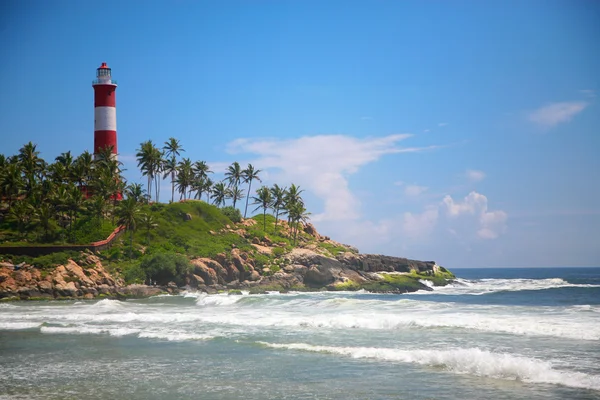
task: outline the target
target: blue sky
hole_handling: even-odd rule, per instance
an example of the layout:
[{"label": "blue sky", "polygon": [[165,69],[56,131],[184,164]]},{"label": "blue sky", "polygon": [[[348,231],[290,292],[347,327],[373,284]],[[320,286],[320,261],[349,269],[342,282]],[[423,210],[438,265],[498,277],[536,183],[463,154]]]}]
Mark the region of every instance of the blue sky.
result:
[{"label": "blue sky", "polygon": [[[299,184],[305,191],[308,208],[319,231],[363,251],[432,260],[449,267],[568,266],[600,266],[600,158],[600,115],[597,95],[600,91],[600,4],[595,1],[185,1],[12,1],[0,4],[2,95],[0,99],[0,152],[13,155],[26,141],[34,141],[48,161],[67,149],[77,154],[93,147],[93,91],[90,83],[100,62],[107,61],[117,82],[118,147],[129,180],[144,182],[133,159],[140,142],[150,139],[161,144],[171,136],[180,139],[189,158],[206,161],[219,173],[231,162],[250,163],[263,170],[263,183]],[[162,199],[167,200],[169,182],[165,179]]]}]

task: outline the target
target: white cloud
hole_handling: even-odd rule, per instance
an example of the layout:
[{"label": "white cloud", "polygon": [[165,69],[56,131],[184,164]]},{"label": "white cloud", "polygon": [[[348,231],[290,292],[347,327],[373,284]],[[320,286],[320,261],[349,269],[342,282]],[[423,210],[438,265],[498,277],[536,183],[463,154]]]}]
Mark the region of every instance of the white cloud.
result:
[{"label": "white cloud", "polygon": [[418,196],[422,193],[428,189],[428,188],[424,186],[413,185],[410,185],[406,186],[404,191],[405,195],[412,197],[414,197]]},{"label": "white cloud", "polygon": [[478,170],[467,170],[465,174],[466,174],[466,176],[470,181],[475,182],[481,181],[485,178],[486,174],[482,171]]},{"label": "white cloud", "polygon": [[475,217],[477,225],[477,236],[483,239],[496,239],[500,234],[505,232],[506,228],[507,213],[501,210],[492,211],[488,211],[488,200],[486,196],[474,191],[464,198],[462,202],[455,202],[450,195],[446,195],[442,202],[442,206],[446,211],[446,215],[452,219],[456,219],[465,216],[471,216]]},{"label": "white cloud", "polygon": [[568,122],[576,115],[584,110],[588,105],[588,103],[580,101],[573,101],[571,102],[563,102],[553,103],[542,107],[534,111],[529,114],[529,120],[540,126],[547,128],[551,128],[561,123]]},{"label": "white cloud", "polygon": [[440,122],[439,124],[438,122],[438,127],[443,127],[449,125],[449,123],[445,122]]},{"label": "white cloud", "polygon": [[439,211],[437,206],[429,206],[421,214],[415,214],[408,212],[404,213],[401,226],[402,228],[402,233],[409,238],[421,238],[430,234],[435,228],[438,219]]},{"label": "white cloud", "polygon": [[276,139],[265,139],[261,140],[239,139],[230,143],[227,150],[231,153],[250,153],[258,156],[252,163],[259,169],[273,169],[273,177],[281,182],[293,182],[315,195],[324,202],[324,212],[312,216],[313,221],[342,220],[350,220],[360,218],[360,202],[348,188],[348,176],[358,171],[360,167],[378,160],[382,155],[421,151],[434,147],[422,148],[416,147],[406,148],[398,146],[398,142],[413,136],[409,134],[396,134],[383,137],[372,137],[363,139],[342,135],[327,135],[307,136],[295,139],[280,140]]},{"label": "white cloud", "polygon": [[592,98],[596,97],[596,93],[594,90],[590,89],[583,89],[579,91],[580,93],[589,98]]},{"label": "white cloud", "polygon": [[366,120],[364,121],[369,120],[373,120],[373,118],[369,116],[364,116],[360,118],[362,119],[360,120]]},{"label": "white cloud", "polygon": [[424,129],[423,132],[425,133],[430,132],[430,129]]}]

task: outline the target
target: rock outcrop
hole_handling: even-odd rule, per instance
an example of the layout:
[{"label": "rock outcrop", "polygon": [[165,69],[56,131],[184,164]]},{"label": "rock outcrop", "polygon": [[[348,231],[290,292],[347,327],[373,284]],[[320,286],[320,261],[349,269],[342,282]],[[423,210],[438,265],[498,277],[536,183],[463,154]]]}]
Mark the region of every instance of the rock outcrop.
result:
[{"label": "rock outcrop", "polygon": [[158,294],[162,292],[161,288],[150,287],[143,285],[125,285],[122,279],[114,277],[104,269],[99,259],[93,255],[89,255],[81,261],[82,266],[70,260],[64,265],[60,265],[53,269],[43,270],[26,264],[16,265],[6,262],[0,263],[0,299],[42,299],[75,298],[91,299],[99,296],[116,297],[144,297]]},{"label": "rock outcrop", "polygon": [[[361,288],[372,291],[403,293],[407,291],[432,290],[429,286],[422,283],[422,279],[431,279],[434,284],[446,284],[453,275],[432,261],[420,261],[403,258],[369,254],[359,254],[355,248],[333,241],[329,237],[320,235],[312,224],[305,224],[303,230],[311,239],[304,237],[299,246],[290,251],[284,250],[286,243],[273,243],[268,237],[252,238],[253,251],[242,251],[234,246],[229,252],[218,254],[212,258],[196,258],[191,260],[191,269],[185,277],[186,289],[204,291],[210,293],[231,289],[261,292],[272,290],[357,290]],[[96,255],[82,253],[77,262],[70,260],[63,265],[43,270],[29,265],[15,265],[0,261],[0,299],[40,299],[114,297],[146,297],[165,292],[174,293],[179,290],[174,283],[165,287],[157,287],[142,285],[126,285],[122,279],[109,273]],[[227,225],[225,231],[238,234],[250,240],[246,228],[255,225],[256,221],[249,219],[233,227]],[[281,233],[287,230],[286,223],[281,221]]]}]

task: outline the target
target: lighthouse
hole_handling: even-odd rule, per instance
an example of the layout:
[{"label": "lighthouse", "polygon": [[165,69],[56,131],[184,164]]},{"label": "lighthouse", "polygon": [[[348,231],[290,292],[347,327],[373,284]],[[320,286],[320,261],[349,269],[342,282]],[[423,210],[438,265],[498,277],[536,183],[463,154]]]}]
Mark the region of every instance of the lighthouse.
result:
[{"label": "lighthouse", "polygon": [[112,79],[111,70],[104,61],[96,71],[96,78],[92,83],[94,90],[94,154],[96,155],[101,150],[112,146],[113,157],[117,158],[117,137],[116,114],[116,92],[117,82]]}]

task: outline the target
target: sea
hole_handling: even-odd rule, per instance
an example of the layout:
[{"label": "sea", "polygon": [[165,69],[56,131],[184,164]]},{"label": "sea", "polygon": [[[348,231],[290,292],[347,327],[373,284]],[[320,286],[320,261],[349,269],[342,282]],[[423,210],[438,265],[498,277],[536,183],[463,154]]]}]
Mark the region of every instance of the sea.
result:
[{"label": "sea", "polygon": [[452,270],[458,278],[452,285],[409,294],[373,294],[365,292],[325,292],[252,295],[204,294],[191,292],[127,301],[110,300],[21,302],[0,303],[0,399],[563,399],[600,399],[600,268],[484,268]]}]

